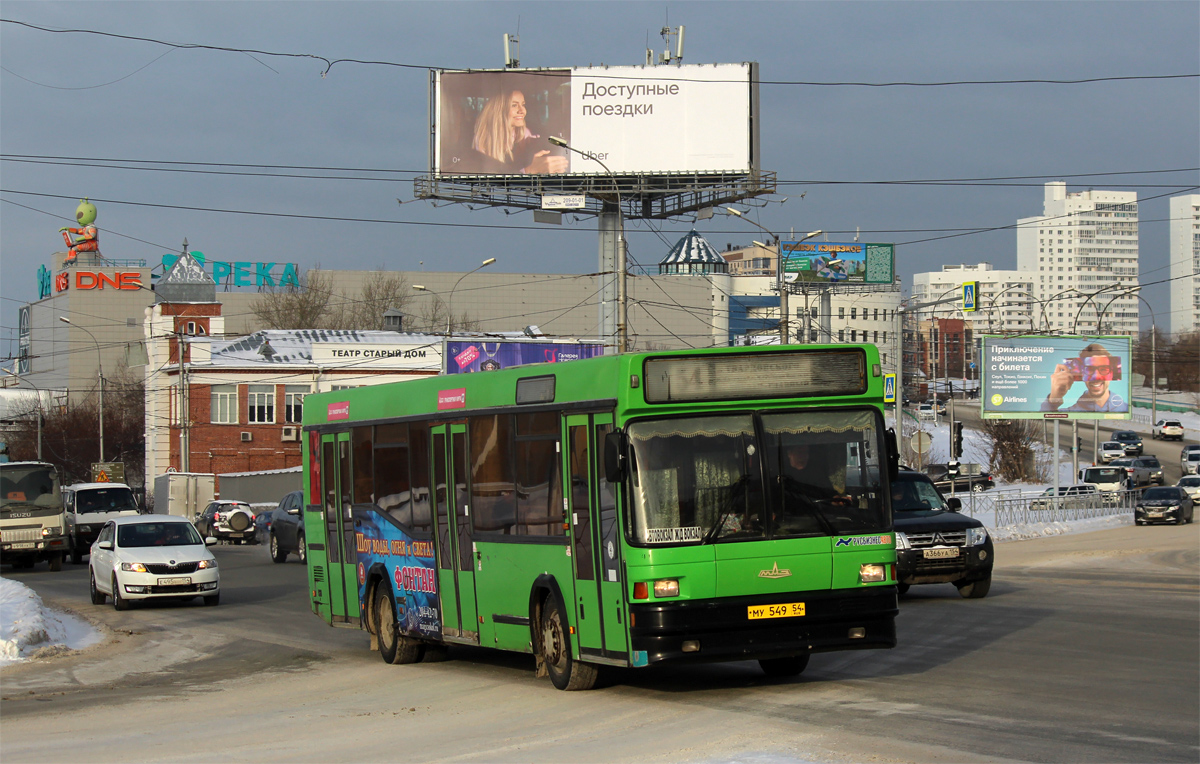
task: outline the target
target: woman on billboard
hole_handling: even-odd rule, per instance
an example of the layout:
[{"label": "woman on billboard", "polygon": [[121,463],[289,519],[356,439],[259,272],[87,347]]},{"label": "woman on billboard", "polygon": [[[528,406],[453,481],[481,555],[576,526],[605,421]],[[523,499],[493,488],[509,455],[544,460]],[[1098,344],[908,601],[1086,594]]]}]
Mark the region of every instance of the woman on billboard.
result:
[{"label": "woman on billboard", "polygon": [[540,127],[557,134],[566,130],[569,124],[569,76],[564,73],[545,73],[541,74],[480,72],[476,73],[446,73],[442,79],[442,143],[441,171],[454,173],[516,175],[565,173],[569,171],[569,159],[562,150],[552,147],[529,120],[532,112],[540,115]]}]

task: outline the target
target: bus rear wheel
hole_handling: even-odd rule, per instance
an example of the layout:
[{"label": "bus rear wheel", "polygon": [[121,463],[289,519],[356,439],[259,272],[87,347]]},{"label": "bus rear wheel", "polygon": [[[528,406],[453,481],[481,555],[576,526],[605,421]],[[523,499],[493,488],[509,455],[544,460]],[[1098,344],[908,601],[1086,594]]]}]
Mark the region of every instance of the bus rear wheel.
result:
[{"label": "bus rear wheel", "polygon": [[802,673],[808,666],[810,654],[772,659],[762,659],[758,661],[761,669],[768,677],[777,678],[793,677]]},{"label": "bus rear wheel", "polygon": [[381,585],[377,590],[375,600],[376,633],[378,637],[380,653],[384,661],[389,664],[408,664],[420,662],[424,649],[423,643],[406,637],[400,634],[398,627],[394,600],[390,588]]},{"label": "bus rear wheel", "polygon": [[543,608],[541,628],[541,651],[543,661],[552,682],[557,689],[569,691],[588,690],[594,686],[598,677],[597,667],[573,659],[566,620],[556,598],[551,596],[546,602]]}]

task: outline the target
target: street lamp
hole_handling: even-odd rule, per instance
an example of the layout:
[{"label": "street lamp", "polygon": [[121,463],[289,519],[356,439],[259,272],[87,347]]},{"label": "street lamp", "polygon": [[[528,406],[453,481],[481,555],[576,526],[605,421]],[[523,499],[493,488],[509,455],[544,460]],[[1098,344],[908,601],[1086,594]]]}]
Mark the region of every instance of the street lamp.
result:
[{"label": "street lamp", "polygon": [[60,315],[59,320],[71,326],[85,331],[93,341],[96,346],[98,369],[98,397],[99,419],[99,462],[104,462],[104,417],[103,402],[104,380],[102,371],[102,367],[100,347],[98,341],[93,334],[89,330],[82,326],[74,324],[66,317]]},{"label": "street lamp", "polygon": [[[423,285],[415,284],[411,287],[417,291],[426,292],[443,304],[443,309],[446,309],[446,303],[438,293]],[[435,312],[434,316],[436,316]]]},{"label": "street lamp", "polygon": [[[452,313],[452,302],[454,292],[463,279],[472,274],[496,262],[496,258],[492,257],[485,260],[478,266],[460,276],[450,291],[448,298],[443,301],[447,312],[447,316],[445,334],[448,337],[451,331]],[[436,293],[421,285],[414,285],[414,289],[422,291],[427,291],[436,296]]]},{"label": "street lamp", "polygon": [[[770,245],[755,241],[753,243],[767,250],[774,246],[776,257],[776,285],[780,301],[780,311],[781,315],[779,327],[781,345],[789,343],[790,335],[788,324],[789,320],[788,292],[785,288],[782,276],[783,270],[782,255],[779,237],[771,231],[757,222],[747,217],[740,211],[732,207],[723,207],[725,211],[748,222],[766,232],[771,238]],[[822,234],[823,230],[819,229],[809,233],[797,240],[797,244]],[[822,311],[828,314],[828,307],[822,304]],[[807,313],[807,287],[805,287],[806,304],[805,309]],[[840,263],[840,261],[832,261],[831,263]]]},{"label": "street lamp", "polygon": [[23,381],[29,384],[36,391],[38,404],[37,411],[37,458],[40,462],[43,458],[42,441],[43,419],[43,391],[37,386],[15,373],[4,369],[5,373],[19,381]]},{"label": "street lamp", "polygon": [[586,159],[597,162],[606,172],[612,182],[617,201],[617,244],[614,262],[614,269],[617,275],[617,342],[618,354],[628,351],[627,340],[628,331],[627,322],[627,258],[625,244],[625,227],[622,201],[619,184],[615,176],[607,165],[595,155],[572,147],[563,139],[553,135],[548,137],[548,141],[553,145],[578,154]]}]

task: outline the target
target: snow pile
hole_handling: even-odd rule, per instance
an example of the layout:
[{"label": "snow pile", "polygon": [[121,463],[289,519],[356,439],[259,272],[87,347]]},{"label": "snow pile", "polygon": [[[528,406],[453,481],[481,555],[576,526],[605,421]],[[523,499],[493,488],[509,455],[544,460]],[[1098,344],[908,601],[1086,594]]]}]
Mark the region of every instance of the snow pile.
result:
[{"label": "snow pile", "polygon": [[1132,511],[1120,514],[1083,520],[1011,525],[997,528],[987,525],[989,533],[995,542],[1022,540],[1109,529],[1134,523]]},{"label": "snow pile", "polygon": [[25,585],[10,579],[0,578],[0,666],[9,665],[48,648],[78,650],[100,642],[103,637],[96,629],[77,617],[47,609],[38,595]]}]

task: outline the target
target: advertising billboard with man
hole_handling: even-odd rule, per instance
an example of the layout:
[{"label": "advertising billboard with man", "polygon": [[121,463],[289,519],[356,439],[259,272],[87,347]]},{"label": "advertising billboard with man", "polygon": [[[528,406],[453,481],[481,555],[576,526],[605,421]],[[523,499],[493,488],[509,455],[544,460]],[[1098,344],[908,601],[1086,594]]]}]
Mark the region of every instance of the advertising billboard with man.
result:
[{"label": "advertising billboard with man", "polygon": [[1131,358],[1130,339],[1126,336],[1042,336],[1003,337],[983,337],[982,414],[983,418],[1127,419],[1131,416],[1130,364]]}]

